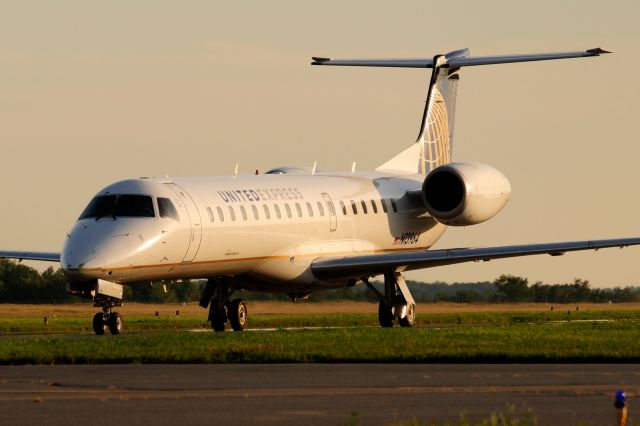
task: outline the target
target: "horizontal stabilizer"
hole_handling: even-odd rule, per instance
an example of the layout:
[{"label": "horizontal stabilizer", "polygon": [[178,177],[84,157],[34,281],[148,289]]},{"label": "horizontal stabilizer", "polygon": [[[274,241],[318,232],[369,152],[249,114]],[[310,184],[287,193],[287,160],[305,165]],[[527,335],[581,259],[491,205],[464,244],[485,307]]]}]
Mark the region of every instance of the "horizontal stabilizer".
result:
[{"label": "horizontal stabilizer", "polygon": [[[538,61],[573,58],[598,56],[610,52],[600,48],[595,48],[582,51],[548,53],[484,56],[473,57],[455,56],[447,60],[446,55],[444,61],[441,65],[442,68],[457,68],[471,66]],[[321,57],[313,57],[312,65],[351,66],[376,67],[424,68],[433,68],[433,58],[401,59],[336,59]]]}]

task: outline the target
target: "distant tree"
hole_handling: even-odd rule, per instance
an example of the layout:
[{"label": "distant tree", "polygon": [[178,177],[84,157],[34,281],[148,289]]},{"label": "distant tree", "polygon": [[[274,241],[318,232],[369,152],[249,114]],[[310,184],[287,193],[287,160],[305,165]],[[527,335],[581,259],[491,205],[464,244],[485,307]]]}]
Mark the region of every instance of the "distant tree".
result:
[{"label": "distant tree", "polygon": [[[592,289],[588,281],[577,278],[572,283],[556,284],[545,284],[537,282],[530,286],[526,278],[510,275],[503,275],[492,282],[456,283],[449,284],[442,282],[427,283],[408,280],[407,284],[416,302],[421,303],[447,302],[466,303],[484,303],[523,302],[558,303],[598,302],[603,303],[640,302],[640,288],[636,287]],[[49,268],[40,274],[36,269],[11,260],[0,259],[0,303],[56,303],[82,301],[66,293],[66,277],[61,269]],[[124,296],[126,300],[157,303],[168,302],[191,302],[199,300],[205,284],[204,280],[186,280],[181,282],[167,283],[158,282],[125,286]],[[355,286],[314,293],[307,298],[311,302],[317,302],[333,300],[347,300],[377,302],[377,296],[361,283]],[[289,301],[289,297],[283,294],[239,291],[232,296],[252,300],[268,300]],[[382,292],[385,285],[375,280],[373,284]]]},{"label": "distant tree", "polygon": [[481,295],[475,290],[464,289],[462,290],[458,290],[455,295],[452,299],[453,302],[458,303],[478,303],[481,299]]},{"label": "distant tree", "polygon": [[511,275],[502,275],[493,282],[496,288],[495,300],[501,302],[522,302],[529,301],[531,296],[529,287],[528,286],[528,279]]}]

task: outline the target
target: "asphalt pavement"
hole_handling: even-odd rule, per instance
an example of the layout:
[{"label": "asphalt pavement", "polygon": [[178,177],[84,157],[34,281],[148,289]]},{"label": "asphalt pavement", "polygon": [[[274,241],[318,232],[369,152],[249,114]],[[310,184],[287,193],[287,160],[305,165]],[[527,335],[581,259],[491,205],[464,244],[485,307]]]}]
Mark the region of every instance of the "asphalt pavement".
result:
[{"label": "asphalt pavement", "polygon": [[335,364],[218,364],[214,365],[134,365],[10,366],[0,367],[0,425],[28,424],[39,425],[131,425],[201,425],[265,424],[270,425],[339,425],[350,424],[373,425],[406,424],[416,419],[422,424],[458,422],[462,413],[471,421],[488,418],[492,413],[503,413],[515,418],[536,417],[539,424],[616,425],[613,399],[616,391],[623,388],[629,395],[629,424],[636,424],[640,416],[640,365],[582,364]]}]

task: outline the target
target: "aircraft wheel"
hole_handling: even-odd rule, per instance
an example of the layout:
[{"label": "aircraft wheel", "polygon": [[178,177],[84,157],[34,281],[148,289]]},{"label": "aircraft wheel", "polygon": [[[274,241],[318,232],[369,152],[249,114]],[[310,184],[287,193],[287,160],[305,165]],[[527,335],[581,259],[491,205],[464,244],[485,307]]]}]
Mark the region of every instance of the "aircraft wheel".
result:
[{"label": "aircraft wheel", "polygon": [[416,316],[415,304],[409,303],[407,306],[407,315],[403,318],[399,318],[399,323],[401,327],[411,327],[414,325]]},{"label": "aircraft wheel", "polygon": [[231,303],[228,315],[229,315],[229,320],[234,331],[243,331],[247,328],[248,318],[248,314],[246,305],[242,299],[234,299]]},{"label": "aircraft wheel", "polygon": [[105,333],[105,329],[106,325],[105,316],[103,313],[99,312],[94,315],[93,320],[93,329],[96,335],[102,335]]},{"label": "aircraft wheel", "polygon": [[217,307],[217,302],[214,300],[211,305],[210,312],[209,316],[213,330],[219,332],[224,331],[226,326],[227,320],[227,306]]},{"label": "aircraft wheel", "polygon": [[384,301],[382,299],[379,303],[379,308],[378,312],[380,325],[384,328],[393,327],[394,318],[391,306]]},{"label": "aircraft wheel", "polygon": [[123,325],[122,318],[120,314],[116,312],[113,312],[108,315],[107,320],[107,324],[111,333],[111,334],[115,335],[119,334],[122,330]]}]

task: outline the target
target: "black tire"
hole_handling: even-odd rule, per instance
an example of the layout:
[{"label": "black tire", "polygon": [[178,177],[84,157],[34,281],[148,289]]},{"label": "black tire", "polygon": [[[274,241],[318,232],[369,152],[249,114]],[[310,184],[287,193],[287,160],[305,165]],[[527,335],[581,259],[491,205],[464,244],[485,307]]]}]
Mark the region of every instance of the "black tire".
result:
[{"label": "black tire", "polygon": [[379,316],[379,320],[381,327],[386,328],[393,327],[394,319],[392,308],[386,301],[381,300],[379,303],[379,308],[378,312]]},{"label": "black tire", "polygon": [[217,332],[222,332],[225,330],[227,321],[227,309],[226,304],[218,308],[217,303],[215,300],[211,302],[209,317],[211,323],[212,329]]},{"label": "black tire", "polygon": [[102,335],[105,333],[105,329],[106,323],[104,314],[99,312],[94,315],[93,320],[93,329],[96,335]]},{"label": "black tire", "polygon": [[107,324],[111,334],[115,335],[119,334],[122,330],[123,325],[122,318],[120,314],[116,312],[113,312],[108,315],[107,320]]},{"label": "black tire", "polygon": [[229,320],[234,331],[243,331],[247,328],[248,320],[248,313],[246,305],[242,299],[236,299],[231,302],[228,315],[229,315]]},{"label": "black tire", "polygon": [[415,323],[416,313],[415,304],[410,303],[408,304],[407,305],[407,316],[398,320],[401,327],[412,327]]}]

